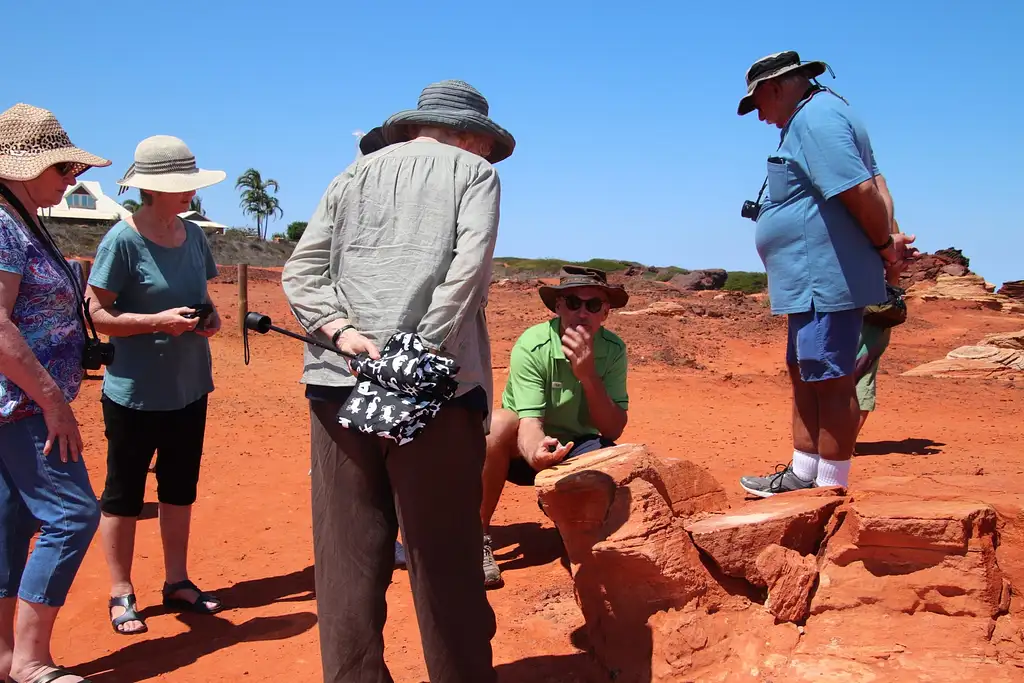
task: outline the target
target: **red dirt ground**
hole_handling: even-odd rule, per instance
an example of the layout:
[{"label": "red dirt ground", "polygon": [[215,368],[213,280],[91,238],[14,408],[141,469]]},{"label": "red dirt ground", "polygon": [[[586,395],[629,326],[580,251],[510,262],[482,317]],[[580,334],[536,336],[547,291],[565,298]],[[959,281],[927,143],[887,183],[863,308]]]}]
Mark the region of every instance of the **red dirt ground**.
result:
[{"label": "red dirt ground", "polygon": [[[108,573],[97,542],[92,546],[57,625],[52,648],[58,661],[99,683],[158,680],[178,682],[320,680],[308,490],[308,416],[300,384],[301,344],[278,335],[250,336],[251,364],[245,366],[235,306],[237,285],[213,284],[212,293],[226,319],[224,331],[212,340],[217,389],[211,397],[206,456],[192,531],[191,574],[196,583],[219,594],[232,608],[214,617],[167,615],[159,605],[162,570],[154,482],[150,479],[146,516],[139,526],[134,577],[150,633],[130,638],[113,633],[107,618]],[[625,338],[633,360],[630,374],[631,420],[622,441],[645,442],[657,453],[681,455],[707,467],[726,487],[733,505],[743,498],[735,480],[743,474],[769,471],[790,457],[788,388],[782,365],[784,327],[756,299],[714,299],[711,293],[684,297],[648,283],[630,301],[631,310],[657,300],[674,299],[692,308],[682,319],[612,316],[607,326]],[[987,334],[1024,328],[1024,316],[1011,316],[947,302],[914,303],[909,322],[896,330],[879,379],[879,409],[863,432],[851,482],[889,473],[920,475],[922,492],[928,487],[927,475],[944,474],[1021,481],[1021,383],[900,378],[899,373]],[[506,586],[488,594],[498,620],[494,660],[503,683],[605,681],[588,653],[576,647],[583,616],[574,601],[571,579],[561,563],[559,534],[539,510],[533,490],[508,486],[495,518],[493,535]],[[530,283],[506,283],[493,286],[489,310],[497,392],[506,381],[508,353],[517,334],[546,315]],[[397,682],[427,681],[407,576],[399,569],[388,594],[387,661]],[[88,379],[75,407],[85,437],[87,460],[97,494],[103,488],[105,447],[99,403],[100,380]],[[271,315],[278,324],[297,330],[274,276],[251,281],[248,308]]]}]

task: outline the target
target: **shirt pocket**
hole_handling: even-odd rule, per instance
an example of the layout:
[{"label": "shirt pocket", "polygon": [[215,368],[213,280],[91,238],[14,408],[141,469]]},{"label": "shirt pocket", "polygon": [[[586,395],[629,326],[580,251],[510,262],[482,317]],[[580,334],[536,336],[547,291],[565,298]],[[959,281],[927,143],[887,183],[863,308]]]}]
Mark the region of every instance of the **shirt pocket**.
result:
[{"label": "shirt pocket", "polygon": [[768,190],[768,198],[774,204],[784,203],[792,194],[795,177],[790,168],[787,160],[776,156],[768,157],[767,166]]},{"label": "shirt pocket", "polygon": [[549,386],[548,405],[550,409],[559,409],[573,402],[577,389],[574,383],[556,380],[551,381]]}]

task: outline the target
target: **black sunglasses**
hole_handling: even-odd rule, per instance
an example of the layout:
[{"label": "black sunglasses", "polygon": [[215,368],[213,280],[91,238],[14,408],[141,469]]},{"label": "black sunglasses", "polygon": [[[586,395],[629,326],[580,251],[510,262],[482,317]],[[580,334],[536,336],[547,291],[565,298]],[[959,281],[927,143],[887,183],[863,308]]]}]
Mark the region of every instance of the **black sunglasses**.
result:
[{"label": "black sunglasses", "polygon": [[605,301],[599,297],[584,299],[574,295],[568,295],[563,298],[568,308],[573,311],[579,310],[581,306],[585,305],[587,310],[592,313],[599,313],[605,305]]},{"label": "black sunglasses", "polygon": [[54,165],[57,171],[63,176],[68,175],[74,169],[76,165],[70,162],[61,162]]}]

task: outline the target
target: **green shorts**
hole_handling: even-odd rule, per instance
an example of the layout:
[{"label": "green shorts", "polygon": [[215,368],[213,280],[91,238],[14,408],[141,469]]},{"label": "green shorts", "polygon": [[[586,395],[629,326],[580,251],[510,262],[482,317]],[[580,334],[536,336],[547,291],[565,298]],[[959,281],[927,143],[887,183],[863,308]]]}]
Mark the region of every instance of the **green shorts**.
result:
[{"label": "green shorts", "polygon": [[858,402],[861,411],[869,412],[875,410],[876,400],[876,381],[879,365],[879,361],[889,343],[891,335],[891,329],[881,329],[865,323],[862,326],[856,365],[855,374],[858,378],[856,388]]}]

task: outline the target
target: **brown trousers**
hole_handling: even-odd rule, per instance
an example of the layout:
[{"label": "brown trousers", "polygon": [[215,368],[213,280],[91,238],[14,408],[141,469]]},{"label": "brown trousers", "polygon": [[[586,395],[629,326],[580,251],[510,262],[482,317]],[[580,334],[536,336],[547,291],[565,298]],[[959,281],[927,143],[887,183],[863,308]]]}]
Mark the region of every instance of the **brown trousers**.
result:
[{"label": "brown trousers", "polygon": [[399,447],[392,441],[343,428],[335,419],[340,405],[311,400],[312,500],[316,596],[324,683],[393,683],[385,663],[383,631],[387,613],[386,594],[394,569],[394,543],[400,526],[428,674],[431,683],[496,683],[490,642],[496,630],[495,617],[485,594],[482,560],[483,531],[479,516],[482,493],[482,471],[485,455],[485,436],[481,413],[468,408],[456,401],[442,408],[436,418],[411,443]]}]

